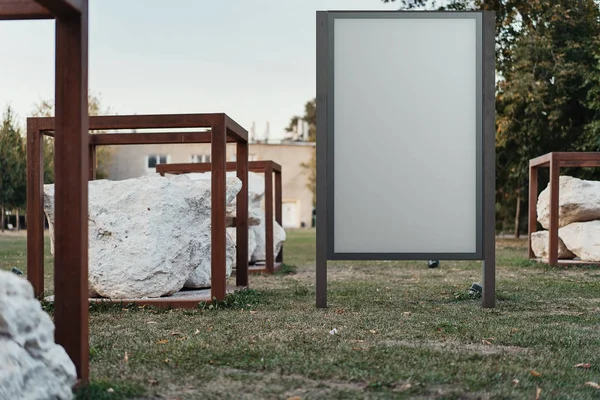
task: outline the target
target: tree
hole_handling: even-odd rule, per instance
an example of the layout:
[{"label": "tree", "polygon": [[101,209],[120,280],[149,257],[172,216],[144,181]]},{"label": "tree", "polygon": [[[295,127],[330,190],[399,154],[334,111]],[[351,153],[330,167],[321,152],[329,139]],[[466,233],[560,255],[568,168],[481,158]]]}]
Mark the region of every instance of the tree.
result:
[{"label": "tree", "polygon": [[[305,104],[305,111],[303,116],[293,116],[290,121],[290,123],[286,129],[287,132],[294,132],[297,126],[299,121],[306,123],[308,131],[308,137],[307,141],[312,142],[316,142],[316,99],[312,99]],[[302,163],[301,166],[305,171],[308,176],[308,181],[307,186],[311,191],[313,195],[313,206],[316,206],[316,149],[313,148],[311,158],[308,163]]]},{"label": "tree", "polygon": [[[44,160],[44,183],[54,183],[54,139],[50,137],[44,136],[43,152]],[[97,168],[96,175],[97,179],[104,179],[108,177],[108,170],[110,165],[112,150],[111,146],[99,146],[96,153],[97,163]],[[90,116],[105,115],[110,113],[110,108],[103,109],[101,103],[100,98],[91,93],[88,96],[88,112]],[[35,107],[32,115],[36,117],[50,117],[54,116],[54,105],[52,101],[43,101]],[[92,134],[97,133],[101,133],[101,131],[91,131]]]},{"label": "tree", "polygon": [[26,158],[23,138],[20,131],[16,126],[14,114],[10,106],[6,110],[3,117],[2,125],[0,129],[0,211],[2,215],[0,217],[0,226],[2,231],[4,231],[6,209],[19,208],[25,204],[26,192]]}]

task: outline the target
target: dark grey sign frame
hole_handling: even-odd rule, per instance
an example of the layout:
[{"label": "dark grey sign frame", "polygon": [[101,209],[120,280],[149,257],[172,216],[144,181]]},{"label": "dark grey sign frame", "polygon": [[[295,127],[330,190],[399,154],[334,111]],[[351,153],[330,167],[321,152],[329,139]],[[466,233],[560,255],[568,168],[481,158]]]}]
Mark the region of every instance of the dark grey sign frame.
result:
[{"label": "dark grey sign frame", "polygon": [[[317,221],[317,261],[316,282],[317,308],[327,307],[327,260],[333,260],[483,260],[483,307],[490,308],[495,306],[495,35],[495,12],[489,11],[317,11]],[[476,118],[477,128],[476,181],[476,250],[472,253],[336,253],[334,247],[334,138],[334,78],[334,20],[343,18],[360,19],[459,18],[476,20],[477,105]]]}]

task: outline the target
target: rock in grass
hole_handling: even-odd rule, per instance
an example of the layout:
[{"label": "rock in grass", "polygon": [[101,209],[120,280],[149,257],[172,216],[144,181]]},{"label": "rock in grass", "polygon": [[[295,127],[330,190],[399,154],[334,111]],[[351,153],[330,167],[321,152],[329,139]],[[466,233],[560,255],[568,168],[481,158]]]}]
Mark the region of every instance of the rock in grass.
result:
[{"label": "rock in grass", "polygon": [[28,281],[9,272],[0,271],[0,399],[38,400],[49,399],[73,399],[72,388],[76,381],[76,369],[63,347],[54,343],[54,325],[48,314],[43,311],[39,302],[33,295],[33,289]]},{"label": "rock in grass", "polygon": [[[574,222],[584,222],[600,219],[600,182],[583,180],[568,176],[559,176],[559,228]],[[549,229],[549,212],[550,214],[549,199],[550,192],[549,186],[541,192],[538,199],[537,210],[538,221],[545,229]]]},{"label": "rock in grass", "polygon": [[[103,297],[116,299],[131,298],[153,298],[173,294],[181,289],[194,271],[197,276],[207,276],[210,283],[210,251],[211,181],[192,181],[184,176],[174,180],[155,174],[137,178],[119,181],[99,180],[89,182],[89,278],[90,290]],[[44,185],[44,207],[52,233],[54,228],[54,185]],[[227,179],[225,203],[231,203],[241,188],[241,181],[233,176]]]},{"label": "rock in grass", "polygon": [[[536,257],[541,258],[548,258],[549,254],[548,248],[549,232],[547,231],[539,231],[531,234],[531,243],[532,249]],[[559,236],[558,245],[558,259],[572,259],[576,257],[576,255],[570,251],[565,245],[565,244]]]}]

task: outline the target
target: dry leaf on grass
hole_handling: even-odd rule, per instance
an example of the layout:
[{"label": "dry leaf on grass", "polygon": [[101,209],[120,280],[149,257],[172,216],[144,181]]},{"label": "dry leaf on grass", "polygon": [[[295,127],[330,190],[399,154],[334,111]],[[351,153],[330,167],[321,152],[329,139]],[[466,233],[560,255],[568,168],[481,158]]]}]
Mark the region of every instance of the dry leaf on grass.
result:
[{"label": "dry leaf on grass", "polygon": [[171,332],[172,337],[173,336],[182,335],[184,334],[178,331],[173,331],[175,332]]},{"label": "dry leaf on grass", "polygon": [[591,368],[591,364],[589,363],[580,363],[573,366],[576,368],[589,369]]},{"label": "dry leaf on grass", "polygon": [[201,332],[200,331],[199,329],[196,329],[194,334],[197,335]]},{"label": "dry leaf on grass", "polygon": [[397,390],[402,392],[410,389],[413,386],[409,383],[404,383],[406,384],[401,385]]},{"label": "dry leaf on grass", "polygon": [[589,387],[599,390],[600,390],[600,385],[598,383],[590,381],[587,382],[583,385]]},{"label": "dry leaf on grass", "polygon": [[114,393],[114,389],[112,388],[108,388],[107,391],[109,393]]},{"label": "dry leaf on grass", "polygon": [[487,345],[491,345],[493,344],[489,341],[484,339],[482,341],[483,344]]},{"label": "dry leaf on grass", "polygon": [[256,311],[249,311],[250,314],[255,314],[258,312]]},{"label": "dry leaf on grass", "polygon": [[541,395],[542,389],[538,387],[536,390],[536,395],[535,400],[539,400],[541,397]]},{"label": "dry leaf on grass", "polygon": [[148,379],[148,384],[153,385],[157,384],[158,382],[157,380],[153,379]]},{"label": "dry leaf on grass", "polygon": [[535,370],[531,370],[530,372],[531,376],[536,377],[540,377],[542,374],[539,372]]},{"label": "dry leaf on grass", "polygon": [[517,379],[513,379],[512,383],[515,387],[516,386],[518,385],[520,381]]},{"label": "dry leaf on grass", "polygon": [[375,334],[378,332],[375,330],[369,330],[370,333]]},{"label": "dry leaf on grass", "polygon": [[337,309],[336,312],[338,314],[343,314],[344,312],[344,310],[342,309]]},{"label": "dry leaf on grass", "polygon": [[403,315],[407,317],[410,316],[411,316],[412,313],[410,312],[403,312]]},{"label": "dry leaf on grass", "polygon": [[185,336],[183,336],[175,339],[178,341],[188,340],[187,339],[187,337]]},{"label": "dry leaf on grass", "polygon": [[170,341],[166,339],[162,339],[162,340],[157,341],[157,344],[161,344],[159,345],[165,344],[169,342]]},{"label": "dry leaf on grass", "polygon": [[124,362],[128,362],[129,358],[128,352],[125,352],[124,357]]},{"label": "dry leaf on grass", "polygon": [[148,321],[147,324],[155,324],[158,322],[152,321]]}]

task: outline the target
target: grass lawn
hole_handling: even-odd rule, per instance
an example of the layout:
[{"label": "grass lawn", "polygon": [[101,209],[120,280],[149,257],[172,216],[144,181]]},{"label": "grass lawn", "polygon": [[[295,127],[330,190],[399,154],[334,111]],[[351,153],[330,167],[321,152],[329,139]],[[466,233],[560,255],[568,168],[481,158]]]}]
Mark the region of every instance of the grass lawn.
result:
[{"label": "grass lawn", "polygon": [[[133,307],[91,307],[90,332],[92,386],[78,398],[109,399],[141,398],[180,399],[215,398],[248,399],[360,399],[367,398],[500,399],[535,399],[538,392],[541,399],[599,399],[600,391],[585,382],[600,382],[600,267],[552,268],[526,260],[526,241],[499,240],[497,250],[497,309],[483,310],[479,301],[465,295],[471,284],[481,280],[480,262],[444,262],[439,269],[427,269],[427,262],[331,262],[329,270],[329,309],[315,309],[314,276],[315,231],[289,231],[285,249],[286,264],[296,265],[296,273],[251,277],[251,290],[215,307],[192,311],[140,309]],[[25,268],[25,238],[9,234],[0,237],[0,269]],[[52,289],[50,272],[47,281],[48,294]],[[590,363],[589,368],[575,368],[576,364]]]}]

